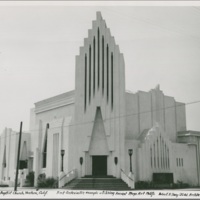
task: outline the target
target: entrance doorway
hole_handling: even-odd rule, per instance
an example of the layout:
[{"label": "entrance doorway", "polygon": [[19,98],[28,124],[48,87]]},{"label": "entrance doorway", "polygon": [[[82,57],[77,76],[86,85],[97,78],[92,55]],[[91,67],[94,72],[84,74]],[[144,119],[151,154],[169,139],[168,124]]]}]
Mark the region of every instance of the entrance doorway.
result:
[{"label": "entrance doorway", "polygon": [[92,175],[95,176],[106,176],[107,174],[107,156],[92,156]]}]

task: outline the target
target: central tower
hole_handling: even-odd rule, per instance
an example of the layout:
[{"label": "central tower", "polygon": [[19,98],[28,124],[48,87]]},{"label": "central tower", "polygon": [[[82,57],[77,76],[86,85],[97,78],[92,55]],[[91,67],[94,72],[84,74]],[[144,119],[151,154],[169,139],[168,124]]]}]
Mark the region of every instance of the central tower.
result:
[{"label": "central tower", "polygon": [[[124,168],[124,149],[125,127],[124,123],[125,107],[125,85],[124,60],[122,55],[119,50],[119,46],[115,44],[114,36],[112,38],[110,31],[102,17],[100,12],[97,12],[97,19],[93,21],[92,28],[88,32],[88,38],[84,39],[84,46],[80,48],[80,53],[76,58],[76,69],[75,92],[75,111],[73,131],[74,146],[73,163],[73,168],[77,168],[79,177],[86,175],[112,175],[120,178],[120,170]],[[81,158],[83,161],[82,166],[80,162]]]}]

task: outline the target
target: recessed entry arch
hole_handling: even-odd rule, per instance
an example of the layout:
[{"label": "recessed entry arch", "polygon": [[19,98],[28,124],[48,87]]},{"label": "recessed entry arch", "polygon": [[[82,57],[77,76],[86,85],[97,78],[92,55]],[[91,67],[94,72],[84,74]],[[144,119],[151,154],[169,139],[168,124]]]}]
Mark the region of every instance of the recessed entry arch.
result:
[{"label": "recessed entry arch", "polygon": [[97,176],[107,175],[107,158],[109,154],[109,151],[108,144],[103,121],[100,107],[97,107],[96,112],[94,124],[91,137],[89,149],[89,154],[92,158],[92,164],[91,162],[92,168],[92,175]]}]

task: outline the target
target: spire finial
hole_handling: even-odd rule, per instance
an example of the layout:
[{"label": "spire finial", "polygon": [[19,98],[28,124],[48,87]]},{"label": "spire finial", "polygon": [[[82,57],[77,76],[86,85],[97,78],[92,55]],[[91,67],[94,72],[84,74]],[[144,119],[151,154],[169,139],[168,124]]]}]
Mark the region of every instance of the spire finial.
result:
[{"label": "spire finial", "polygon": [[97,11],[96,14],[97,20],[102,20],[102,16],[100,11]]}]

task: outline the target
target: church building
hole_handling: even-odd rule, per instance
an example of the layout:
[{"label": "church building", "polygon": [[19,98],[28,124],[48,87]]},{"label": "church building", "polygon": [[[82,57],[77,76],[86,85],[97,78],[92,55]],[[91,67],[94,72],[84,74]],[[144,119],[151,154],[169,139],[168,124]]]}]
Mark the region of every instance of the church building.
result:
[{"label": "church building", "polygon": [[[35,107],[31,109],[30,130],[29,136],[24,137],[22,144],[26,146],[21,154],[22,159],[28,163],[21,164],[29,171],[34,171],[36,177],[43,173],[48,177],[58,178],[60,187],[73,179],[87,176],[96,177],[100,177],[111,176],[119,178],[128,183],[130,178],[135,182],[140,181],[158,181],[161,179],[167,182],[174,182],[181,181],[192,185],[199,186],[200,178],[200,132],[187,130],[186,125],[186,119],[185,104],[181,102],[177,102],[174,97],[166,96],[161,89],[159,85],[155,88],[147,92],[141,91],[134,93],[127,92],[125,88],[125,65],[124,58],[117,44],[100,12],[97,12],[97,18],[92,24],[92,28],[88,32],[88,37],[84,39],[84,45],[80,48],[80,52],[76,59],[75,90],[64,93],[35,103]],[[7,175],[9,170],[14,174],[16,160],[12,153],[6,157],[7,153],[16,151],[15,146],[6,144],[4,138],[5,133],[0,136],[0,177],[3,182],[14,180],[14,175]],[[9,163],[8,158],[10,161],[10,168],[8,169]]]}]

